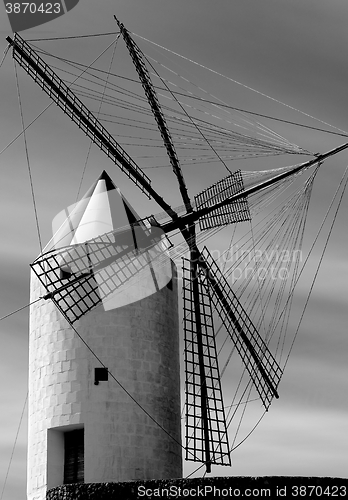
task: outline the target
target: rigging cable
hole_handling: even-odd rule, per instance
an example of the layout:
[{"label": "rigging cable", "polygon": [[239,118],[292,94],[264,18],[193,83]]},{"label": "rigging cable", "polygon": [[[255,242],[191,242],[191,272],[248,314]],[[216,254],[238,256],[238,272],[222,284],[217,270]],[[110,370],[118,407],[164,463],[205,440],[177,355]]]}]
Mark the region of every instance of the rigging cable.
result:
[{"label": "rigging cable", "polygon": [[193,471],[185,477],[185,479],[189,478],[199,470],[205,466],[206,464],[204,463],[198,467]]},{"label": "rigging cable", "polygon": [[[223,108],[231,109],[237,111],[260,117],[265,118],[283,123],[285,123],[312,130],[319,131],[326,133],[343,137],[348,137],[348,132],[345,131],[308,114],[308,117],[323,123],[342,132],[341,133],[328,130],[303,124],[289,120],[282,119],[277,117],[255,112],[242,108],[235,107],[230,105],[207,100],[197,96],[191,95],[191,99],[199,100]],[[84,64],[66,59],[49,53],[46,51],[38,50],[38,52],[45,54],[76,66],[86,67]],[[138,80],[113,73],[109,75],[125,80],[140,84]],[[102,73],[107,73],[106,71],[98,68],[90,68],[94,71]],[[154,85],[156,90],[165,91],[168,89]],[[175,95],[188,96],[185,94],[180,92],[172,91]],[[295,108],[293,109],[306,115],[307,114]],[[41,42],[47,39],[42,39]]]},{"label": "rigging cable", "polygon": [[[234,446],[244,418],[247,406],[248,405],[244,405],[242,411],[234,436],[231,448],[230,447],[229,453],[231,453]],[[251,380],[249,380],[248,384],[247,384],[243,393],[240,399],[239,404],[246,393],[249,385],[249,390],[247,395],[247,399],[250,399],[251,392],[253,388],[251,382]],[[228,429],[236,412],[238,407],[237,407],[235,411],[231,417],[230,416],[230,420],[227,425],[227,429]]]},{"label": "rigging cable", "polygon": [[13,446],[10,458],[9,463],[6,474],[2,490],[0,500],[2,500],[5,489],[13,458],[20,430],[25,410],[27,404],[28,396],[28,390],[26,394],[25,400],[20,418],[19,424],[17,430]]},{"label": "rigging cable", "polygon": [[242,441],[241,441],[236,445],[232,448],[231,448],[230,452],[234,451],[236,449],[244,442],[245,442],[248,437],[253,433],[256,428],[260,423],[264,416],[266,415],[267,411],[265,410],[263,414],[262,414],[260,418],[254,426],[249,432],[243,439]]},{"label": "rigging cable", "polygon": [[[252,234],[253,245],[253,249],[256,246],[254,236]],[[293,228],[291,232],[293,233],[296,229],[296,224],[293,223]],[[228,426],[228,428],[233,418],[233,415],[229,421]],[[313,181],[315,174],[311,176],[311,182],[313,182]],[[264,307],[262,307],[262,317],[264,317],[264,310],[263,312]],[[240,426],[241,420],[240,422],[235,437],[237,436],[238,430]],[[259,289],[261,288],[260,285],[259,280],[258,283]],[[303,190],[301,190],[298,196],[300,196],[302,191]],[[305,220],[306,211],[303,217],[304,217]],[[302,204],[301,202],[300,207],[301,209]],[[308,202],[307,204],[307,210],[308,208]],[[238,387],[237,386],[237,390],[236,393],[238,391]],[[243,416],[243,414],[241,417],[242,420]],[[222,377],[223,373],[223,371],[221,375]],[[297,219],[297,216],[294,218]],[[297,240],[296,238],[295,245]],[[305,189],[304,193],[306,191]],[[226,360],[229,361],[229,360],[230,359]],[[318,167],[317,168],[318,170]],[[297,198],[297,195],[296,196]],[[242,376],[243,378],[243,375]],[[235,396],[236,398],[236,395]],[[235,443],[235,440],[234,441]]]},{"label": "rigging cable", "polygon": [[[289,295],[287,300],[282,311],[279,316],[277,322],[273,328],[273,331],[271,335],[271,339],[274,334],[279,323],[282,319],[287,310],[289,302],[291,302],[294,294],[295,288],[311,255],[314,247],[316,243],[329,214],[335,200],[336,200],[339,190],[344,182],[344,178],[348,169],[347,167],[338,186],[328,209],[323,220],[315,238],[312,244],[307,257],[299,272],[296,271],[296,275],[292,281],[291,288],[289,291]],[[338,206],[336,212],[327,240],[325,249],[327,245],[338,211],[339,207],[341,203],[344,191],[343,191],[341,195],[340,201]],[[299,324],[297,330],[293,340],[288,354],[286,360],[284,364],[284,370],[287,363],[291,353],[295,340],[300,325]],[[316,172],[310,177],[309,181],[314,179]],[[308,212],[308,203],[305,209]],[[304,310],[300,321],[301,322],[304,314]],[[310,300],[308,296],[306,303]],[[347,180],[344,187],[345,191]],[[303,233],[300,238],[303,239]],[[243,255],[248,254],[245,251]],[[312,289],[314,285],[314,282],[311,288]],[[289,203],[287,206],[289,210]],[[303,231],[303,224],[302,226],[302,233]],[[320,262],[320,265],[322,260],[323,255]],[[298,265],[297,261],[296,268]],[[317,272],[320,270],[318,268]],[[285,322],[289,321],[287,319]]]},{"label": "rigging cable", "polygon": [[[92,139],[91,138],[86,158],[85,163],[80,182],[76,198],[76,203],[78,200],[79,196],[84,177],[88,162],[92,145],[93,143]],[[108,80],[108,75],[106,81],[105,79],[105,84],[100,102],[99,107],[97,114],[97,118],[99,118],[99,116],[103,102],[104,97]],[[115,44],[112,55],[109,67],[109,72],[110,72],[113,62],[117,45],[120,35],[118,34],[114,42]]]},{"label": "rigging cable", "polygon": [[[275,145],[272,143],[267,142],[263,139],[253,139],[249,136],[242,134],[234,134],[238,135],[244,138],[243,141],[245,144],[247,137],[252,145],[254,141],[257,144],[262,144],[270,146],[270,144],[273,144],[274,151],[278,151],[276,150],[279,149],[278,153],[282,153],[286,152],[286,153],[309,154],[313,154],[301,149],[302,150],[295,149],[297,150],[289,150],[289,148],[284,148],[284,144],[279,146]],[[82,92],[78,90],[75,91],[76,94],[82,96],[87,97],[98,100],[97,94],[100,93],[94,90],[95,96],[89,92],[93,91],[88,87],[86,87],[81,85],[77,86],[85,90]],[[46,55],[46,56],[53,57],[77,68],[78,63],[72,63],[65,59],[51,54],[46,51],[43,51],[34,45],[37,51]],[[129,96],[133,95],[137,99],[143,101],[147,101],[145,99],[127,89],[126,93]],[[76,76],[75,74],[61,68],[51,65],[51,67],[64,72],[65,73]],[[220,128],[215,126],[211,129],[211,125],[209,122],[209,129],[207,130],[213,131],[221,134]],[[117,101],[112,96],[108,94],[109,102],[110,103],[115,105]],[[108,86],[116,89],[120,92],[119,88],[123,89],[117,85],[109,83]],[[103,85],[105,86],[105,81],[95,75],[91,73],[87,73],[94,78],[98,79],[103,81]],[[171,119],[174,120],[178,120],[182,122],[182,119],[176,118],[172,116]],[[173,109],[169,108],[168,109],[177,114],[179,112]],[[195,123],[190,120],[193,124],[197,130],[199,130],[196,123]],[[93,81],[84,77],[83,79],[89,82]],[[204,121],[196,118],[196,121],[205,123]],[[192,109],[196,109],[198,112],[202,112],[202,111],[191,106]],[[107,73],[108,77],[112,74],[109,70]],[[148,109],[137,106],[138,110],[141,109]],[[129,105],[128,103],[126,109],[129,109]],[[101,83],[97,83],[97,85],[102,85]],[[114,123],[119,123],[119,116],[118,121]],[[108,121],[112,122],[112,120],[103,120]],[[84,91],[88,89],[88,93]],[[182,126],[180,129],[182,133]],[[123,90],[121,93],[125,93]],[[146,110],[146,114],[150,114],[147,112]],[[186,112],[184,114],[188,116]],[[200,136],[202,133],[200,130]],[[176,100],[179,104],[181,103]],[[122,100],[118,102],[123,102]],[[113,114],[109,116],[114,116]],[[96,68],[92,68],[93,70]]]},{"label": "rigging cable", "polygon": [[347,132],[324,121],[317,118],[290,105],[283,102],[264,93],[253,88],[218,72],[184,56],[141,36],[134,33],[132,34],[154,45],[175,55],[202,68],[211,72],[232,82],[241,86],[258,94],[271,100],[288,108],[292,110],[300,113],[308,117],[335,129],[348,135]]},{"label": "rigging cable", "polygon": [[192,117],[188,114],[183,105],[178,100],[174,94],[167,85],[165,81],[159,74],[154,67],[150,62],[147,57],[143,54],[144,57],[147,62],[151,67],[155,73],[165,86],[167,90],[168,90],[176,102],[180,107],[192,124],[196,129],[220,161],[229,173],[231,174],[231,171],[226,164],[217,151],[213,146],[206,136],[204,135],[202,131],[194,121]]},{"label": "rigging cable", "polygon": [[106,366],[101,360],[98,356],[84,339],[73,325],[66,317],[62,310],[56,306],[66,320],[69,325],[90,352],[97,360],[101,365],[108,373],[111,377],[119,386],[130,398],[158,427],[183,449],[185,449],[181,442],[179,441],[166,430],[132,395],[121,383]]},{"label": "rigging cable", "polygon": [[[27,129],[50,107],[54,104],[54,101],[51,101],[20,133],[12,140],[0,151],[0,155],[6,151]],[[81,74],[77,76],[73,82],[72,81],[69,87],[75,83],[96,61],[109,49],[114,42],[112,42],[106,49],[93,60],[89,66],[86,66],[86,69],[83,70]]]},{"label": "rigging cable", "polygon": [[[331,225],[325,243],[322,253],[320,257],[319,262],[312,281],[311,285],[300,319],[288,354],[286,360],[284,364],[284,370],[287,364],[296,338],[306,310],[312,291],[320,269],[329,240],[332,232],[345,191],[347,186],[348,181],[348,177],[347,175],[342,191]],[[343,183],[345,177],[348,171],[348,166],[347,166],[344,173],[333,199],[328,210],[329,211],[331,209],[333,202],[337,195],[339,189]],[[321,226],[319,230],[320,232],[328,214],[327,213]],[[319,234],[318,233],[311,249],[312,250],[315,243]],[[300,274],[301,274],[304,266],[302,266]],[[308,256],[304,264],[305,265],[308,259]],[[298,279],[295,284],[296,286]],[[291,297],[293,294],[292,290]]]},{"label": "rigging cable", "polygon": [[27,42],[38,41],[42,41],[63,40],[72,39],[89,38],[103,36],[113,35],[117,35],[120,33],[118,32],[105,32],[107,33],[102,33],[83,35],[70,36],[62,37],[53,37],[49,38],[33,39],[28,39]]},{"label": "rigging cable", "polygon": [[2,66],[4,62],[8,52],[11,46],[12,45],[8,44],[4,52],[3,58],[1,60],[0,65],[0,69],[1,67]]},{"label": "rigging cable", "polygon": [[[258,263],[256,263],[256,271],[258,290],[259,299],[260,303],[261,311],[261,320],[264,332],[264,339],[267,344],[267,334],[265,320],[265,314],[264,305],[262,299],[261,287],[260,280],[260,276],[258,270]],[[250,217],[250,227],[252,239],[254,255],[253,256],[255,262],[257,262],[256,255],[256,247],[252,220]]]},{"label": "rigging cable", "polygon": [[[149,56],[147,56],[151,59],[156,63],[180,79],[191,84],[197,89],[207,95],[225,105],[226,103],[217,97],[211,94],[201,87],[195,84],[186,78],[185,78],[178,73],[172,70],[153,58]],[[260,122],[256,121],[254,125],[258,129],[265,133],[270,135],[274,140],[282,143],[283,144],[291,145],[291,143],[286,139]],[[186,92],[182,94],[190,98],[191,96],[195,97],[192,92],[188,91],[181,87],[179,87],[175,84],[166,80],[168,84],[173,85]],[[240,119],[244,122],[250,124],[250,118],[244,115],[244,112],[240,112],[243,117]],[[213,105],[215,107],[220,111],[224,111],[223,107],[215,102]],[[219,116],[211,115],[213,118],[221,119]],[[202,99],[203,102],[210,102],[203,99]],[[175,94],[174,90],[171,94]],[[229,114],[232,116],[230,112],[226,112]],[[162,82],[164,80],[161,78]]]},{"label": "rigging cable", "polygon": [[[314,181],[317,174],[321,165],[320,162],[316,167],[316,169],[312,175],[307,181],[307,185],[308,193],[306,201],[306,205],[304,208],[305,213],[303,214],[302,227],[303,228],[299,227],[299,241],[298,248],[300,251],[296,257],[295,267],[290,284],[289,289],[292,290],[296,281],[298,275],[301,257],[306,225],[307,223],[307,214],[309,210],[310,199]],[[285,346],[285,338],[288,327],[290,320],[290,312],[292,305],[293,299],[293,295],[290,299],[287,313],[285,314],[281,324],[284,325],[285,323],[285,333],[283,337],[283,342],[280,353],[279,358],[279,364],[282,359]],[[280,342],[280,335],[279,340]]]},{"label": "rigging cable", "polygon": [[39,298],[30,303],[25,305],[18,309],[0,318],[0,322],[1,321],[21,311],[26,308],[32,306],[30,305],[34,304],[40,300],[44,298],[43,297],[39,297]]},{"label": "rigging cable", "polygon": [[19,84],[16,61],[14,61],[15,74],[16,80],[16,84],[19,106],[21,119],[22,131],[24,142],[26,158],[28,171],[31,190],[33,207],[34,211],[35,218],[40,250],[41,254],[43,249],[41,237],[40,230],[38,215],[34,189],[31,168],[28,149],[26,134],[25,130],[23,113],[21,97]]},{"label": "rigging cable", "polygon": [[[49,53],[49,52],[45,51],[34,45],[33,45],[38,52],[46,55],[47,56],[55,58],[68,64],[74,67],[83,66],[82,64],[76,62],[70,61],[66,59]],[[174,99],[181,107],[183,109],[180,103],[179,102],[175,97],[175,95],[182,95],[187,96],[187,94],[182,94],[174,92],[172,92],[166,85],[166,88],[160,90],[163,90],[171,92],[172,96]],[[278,142],[281,138],[282,139],[282,143],[283,145],[285,141],[286,140],[280,137],[279,135],[274,133],[271,135],[276,136]],[[263,125],[264,130],[268,133],[270,133],[270,129],[264,126]],[[162,80],[165,85],[165,81],[157,74],[159,73],[155,73],[156,76]],[[105,73],[105,71],[94,68],[91,69],[99,71]],[[94,75],[90,74],[92,73],[88,73],[94,78],[101,79]],[[112,74],[109,72],[106,73],[109,75],[117,76],[119,75]],[[113,87],[115,87],[115,84],[109,84]],[[286,144],[289,145],[289,141],[286,141]],[[221,109],[216,104],[214,105],[218,107],[218,109]],[[207,93],[204,89],[200,89],[202,90],[206,93]],[[203,101],[201,102],[209,102],[207,101],[201,100]],[[129,80],[134,81],[134,80],[126,78]],[[198,98],[196,97],[192,95],[193,98]],[[91,80],[85,79],[89,82]],[[137,81],[135,81],[135,83],[140,83]],[[180,75],[178,75],[181,79]],[[120,78],[124,78],[122,77],[120,76]],[[216,117],[214,118],[218,118],[220,117]]]},{"label": "rigging cable", "polygon": [[[261,421],[264,417],[266,414],[267,412],[266,409],[254,426],[244,438],[236,445],[229,450],[230,453],[234,451],[242,444],[246,441],[255,430],[261,422]],[[198,467],[192,472],[188,475],[185,477],[188,478],[190,477],[203,467],[205,466],[204,462],[202,465]]]},{"label": "rigging cable", "polygon": [[[348,165],[336,190],[322,222],[318,230],[315,238],[308,252],[308,254],[296,278],[296,280],[291,290],[289,290],[289,294],[283,309],[273,329],[273,333],[271,335],[271,339],[274,334],[278,325],[286,311],[288,304],[292,299],[295,289],[300,279],[306,265],[310,257],[321,232],[330,212],[331,209],[341,187],[344,181],[344,178],[348,170]],[[295,336],[292,341],[283,369],[284,370],[290,356],[295,340],[298,331],[297,330]],[[347,180],[344,187],[344,189],[346,188]],[[341,203],[343,192],[341,198],[339,203]],[[337,212],[335,216],[336,219]],[[334,220],[332,224],[334,224]]]}]

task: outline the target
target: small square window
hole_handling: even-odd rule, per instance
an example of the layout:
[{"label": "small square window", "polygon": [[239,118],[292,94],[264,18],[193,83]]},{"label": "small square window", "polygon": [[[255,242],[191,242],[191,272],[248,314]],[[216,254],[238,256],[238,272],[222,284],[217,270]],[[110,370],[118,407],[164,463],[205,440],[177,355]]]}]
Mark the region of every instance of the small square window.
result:
[{"label": "small square window", "polygon": [[103,367],[97,367],[99,368],[95,368],[95,377],[94,384],[97,385],[98,385],[100,381],[108,381],[108,369]]}]

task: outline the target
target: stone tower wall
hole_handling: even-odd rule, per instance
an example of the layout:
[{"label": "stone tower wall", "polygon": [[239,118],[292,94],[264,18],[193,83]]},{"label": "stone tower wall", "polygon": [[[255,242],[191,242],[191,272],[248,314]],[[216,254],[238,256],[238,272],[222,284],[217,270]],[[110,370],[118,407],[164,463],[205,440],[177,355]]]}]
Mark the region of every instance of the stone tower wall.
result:
[{"label": "stone tower wall", "polygon": [[[101,365],[76,334],[51,301],[40,301],[32,306],[30,316],[29,365],[29,432],[28,455],[28,500],[44,500],[47,489],[63,484],[64,444],[64,432],[84,427],[84,483],[174,478],[182,475],[180,412],[179,344],[177,282],[172,279],[172,289],[166,287],[154,294],[135,303],[105,312],[100,307],[90,312],[74,324],[77,331],[124,388],[109,376],[109,380],[94,384],[94,369]],[[31,285],[31,302],[45,292],[36,277],[32,274]],[[128,391],[134,398],[160,425],[155,424],[123,389]]]}]

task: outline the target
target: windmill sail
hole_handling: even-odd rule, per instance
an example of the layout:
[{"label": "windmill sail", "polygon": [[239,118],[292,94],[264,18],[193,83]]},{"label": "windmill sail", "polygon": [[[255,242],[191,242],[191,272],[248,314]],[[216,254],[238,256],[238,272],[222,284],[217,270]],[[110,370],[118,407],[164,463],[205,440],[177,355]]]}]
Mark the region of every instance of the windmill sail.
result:
[{"label": "windmill sail", "polygon": [[[165,251],[168,245],[163,238],[161,231],[156,227],[154,218],[141,220],[137,214],[107,174],[103,172],[79,203],[63,212],[69,215],[58,229],[42,254],[31,266],[48,291],[46,298],[51,298],[72,324],[90,310],[101,304],[106,311],[137,301],[163,288],[172,278],[171,262]],[[53,226],[57,226],[62,217],[62,213],[55,218]]]},{"label": "windmill sail", "polygon": [[205,286],[210,286],[212,293],[212,302],[232,340],[250,376],[266,410],[268,410],[274,396],[278,398],[277,390],[282,374],[282,370],[253,324],[251,320],[213,259],[207,248],[205,246],[201,254],[209,271],[205,275]]},{"label": "windmill sail", "polygon": [[14,40],[7,36],[7,41],[14,47],[13,57],[62,110],[76,123],[79,128],[83,130],[100,149],[105,152],[112,161],[147,195],[151,197],[151,191],[150,180],[123,149],[108,132],[99,121],[77,97],[70,89],[38,55],[30,46],[26,41],[22,39],[18,33],[15,33]]},{"label": "windmill sail", "polygon": [[[213,207],[217,203],[228,199],[235,194],[240,193],[244,191],[244,184],[242,175],[239,169],[230,175],[219,181],[195,196],[195,204],[197,210],[208,207]],[[251,219],[247,198],[245,197],[217,209],[204,216],[199,219],[200,229],[203,230],[219,227],[233,223],[247,221]]]},{"label": "windmill sail", "polygon": [[166,149],[174,172],[178,180],[180,192],[186,208],[189,212],[192,209],[190,200],[184,178],[181,169],[179,161],[165,118],[154,87],[151,80],[150,75],[144,62],[142,52],[133,39],[128,31],[120,21],[114,16],[130,54],[141,82],[163,140],[164,145]]},{"label": "windmill sail", "polygon": [[[199,285],[199,301],[202,313],[201,318],[201,329],[203,352],[201,357],[199,350],[198,330],[194,310],[194,296],[190,272],[190,261],[183,258],[183,286],[185,362],[186,386],[186,460],[205,462],[206,458],[206,446],[209,445],[209,459],[211,464],[224,465],[231,465],[224,404],[221,386],[221,381],[215,337],[210,290],[204,285],[202,272],[198,275]],[[207,416],[209,444],[205,441],[201,400],[202,394],[201,381],[202,377],[201,368],[203,364],[206,399],[205,404]]]}]

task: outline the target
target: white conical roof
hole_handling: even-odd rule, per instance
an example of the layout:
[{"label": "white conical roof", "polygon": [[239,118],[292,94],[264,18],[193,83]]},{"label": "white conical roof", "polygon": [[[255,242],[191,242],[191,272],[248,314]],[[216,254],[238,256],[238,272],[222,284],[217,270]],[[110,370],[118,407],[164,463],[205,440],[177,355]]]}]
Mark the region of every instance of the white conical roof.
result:
[{"label": "white conical roof", "polygon": [[[66,285],[72,280],[76,280],[81,274],[90,272],[98,287],[98,293],[105,310],[113,309],[139,300],[159,291],[172,279],[172,264],[159,237],[151,237],[151,232],[140,220],[139,216],[104,170],[101,175],[80,201],[57,215],[53,222],[54,236],[44,250],[44,254],[48,252],[56,255],[56,262],[60,263],[61,277]],[[103,244],[105,252],[109,257],[105,262],[96,242],[104,235]],[[125,249],[122,258],[118,258],[116,254]],[[79,293],[75,285],[71,293]],[[110,254],[115,255],[115,259],[110,258]]]},{"label": "white conical roof", "polygon": [[53,237],[45,248],[44,253],[67,246],[80,244],[109,232],[117,229],[130,227],[130,225],[140,219],[138,215],[104,170],[100,176],[83,197],[80,201],[74,204],[57,214],[52,223]]}]

